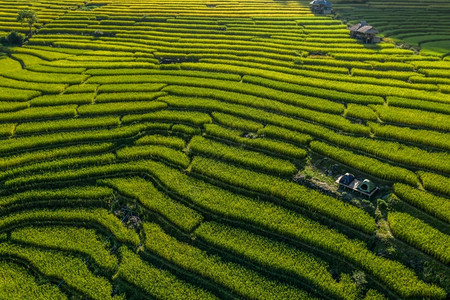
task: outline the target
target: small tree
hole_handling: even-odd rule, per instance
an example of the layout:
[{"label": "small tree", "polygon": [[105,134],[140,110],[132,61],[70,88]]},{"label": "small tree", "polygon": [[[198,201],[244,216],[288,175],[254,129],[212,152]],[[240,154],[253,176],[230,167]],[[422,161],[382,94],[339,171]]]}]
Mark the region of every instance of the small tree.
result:
[{"label": "small tree", "polygon": [[27,24],[29,27],[30,31],[29,35],[31,38],[33,26],[37,21],[38,23],[38,18],[35,12],[35,11],[29,9],[25,9],[20,11],[19,12],[16,20],[21,23],[27,23]]}]

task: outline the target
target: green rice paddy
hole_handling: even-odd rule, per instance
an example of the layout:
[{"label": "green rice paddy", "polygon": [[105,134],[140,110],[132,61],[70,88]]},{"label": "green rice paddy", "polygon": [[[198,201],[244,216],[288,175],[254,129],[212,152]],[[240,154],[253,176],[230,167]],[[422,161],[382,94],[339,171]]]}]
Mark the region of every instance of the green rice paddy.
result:
[{"label": "green rice paddy", "polygon": [[[450,291],[450,81],[448,0],[426,4],[420,1],[334,1],[335,16],[312,15],[307,1],[247,0],[238,1],[218,0],[58,0],[54,1],[0,0],[0,37],[14,30],[26,34],[30,30],[15,20],[19,9],[34,9],[39,19],[32,36],[21,46],[2,47],[0,57],[0,299],[412,299],[447,299]],[[371,199],[338,186],[335,180],[346,171],[375,183],[380,188]],[[380,44],[364,44],[350,37],[347,25],[364,19],[376,27],[385,38]],[[405,42],[421,49],[396,45],[392,40]]]}]

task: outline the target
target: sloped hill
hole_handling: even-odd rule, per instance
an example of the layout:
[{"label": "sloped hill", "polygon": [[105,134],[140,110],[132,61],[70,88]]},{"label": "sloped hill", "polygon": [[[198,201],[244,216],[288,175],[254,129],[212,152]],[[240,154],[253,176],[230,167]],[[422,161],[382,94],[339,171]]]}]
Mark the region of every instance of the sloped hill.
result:
[{"label": "sloped hill", "polygon": [[[349,37],[347,26],[329,16],[313,16],[306,3],[295,1],[208,1],[128,0],[35,2],[0,0],[0,30],[27,30],[14,21],[18,8],[30,7],[36,10],[42,26],[24,47],[5,48],[0,62],[0,293],[14,299],[27,297],[97,299],[203,299],[207,298],[292,299],[391,299],[446,298],[449,288],[450,77],[450,62],[437,55],[422,56],[387,43],[366,46]],[[371,180],[381,189],[370,199],[338,187],[334,180],[346,171]]]}]

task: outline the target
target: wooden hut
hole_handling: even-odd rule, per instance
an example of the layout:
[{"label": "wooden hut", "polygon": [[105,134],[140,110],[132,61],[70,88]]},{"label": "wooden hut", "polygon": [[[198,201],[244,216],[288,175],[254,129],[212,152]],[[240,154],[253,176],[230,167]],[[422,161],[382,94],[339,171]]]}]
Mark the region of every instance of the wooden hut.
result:
[{"label": "wooden hut", "polygon": [[381,37],[377,36],[378,32],[375,28],[364,21],[361,21],[361,22],[348,28],[350,31],[350,35],[361,40],[365,43],[377,43],[381,41]]},{"label": "wooden hut", "polygon": [[314,0],[310,2],[310,6],[311,10],[314,14],[331,14],[332,12],[332,3],[328,0]]}]

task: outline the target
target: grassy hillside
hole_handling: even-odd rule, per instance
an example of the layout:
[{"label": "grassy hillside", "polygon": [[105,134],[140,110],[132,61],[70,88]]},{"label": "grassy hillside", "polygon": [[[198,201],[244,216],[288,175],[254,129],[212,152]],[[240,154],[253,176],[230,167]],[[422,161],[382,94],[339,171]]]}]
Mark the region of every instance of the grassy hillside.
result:
[{"label": "grassy hillside", "polygon": [[344,20],[352,23],[364,19],[381,31],[382,35],[401,43],[405,42],[410,45],[419,49],[421,54],[448,57],[450,53],[450,21],[448,17],[450,13],[450,3],[445,0],[429,1],[411,0],[413,1],[369,0],[334,0],[336,14]]},{"label": "grassy hillside", "polygon": [[[0,295],[15,299],[310,299],[446,299],[450,290],[450,204],[450,63],[439,50],[421,55],[386,42],[373,45],[362,44],[350,37],[346,25],[339,19],[311,14],[306,1],[247,0],[239,1],[101,0],[16,1],[0,0],[0,36],[15,30],[26,34],[30,29],[16,21],[17,11],[28,7],[36,11],[39,18],[34,34],[22,47],[3,47],[0,57]],[[380,189],[371,199],[339,187],[334,180],[347,171],[374,182]],[[341,18],[347,12],[364,4],[337,3]],[[443,19],[441,35],[446,36],[450,26]],[[356,17],[372,22],[363,9]]]}]

